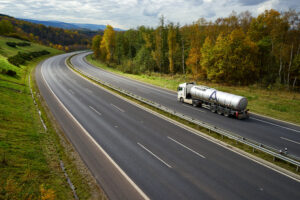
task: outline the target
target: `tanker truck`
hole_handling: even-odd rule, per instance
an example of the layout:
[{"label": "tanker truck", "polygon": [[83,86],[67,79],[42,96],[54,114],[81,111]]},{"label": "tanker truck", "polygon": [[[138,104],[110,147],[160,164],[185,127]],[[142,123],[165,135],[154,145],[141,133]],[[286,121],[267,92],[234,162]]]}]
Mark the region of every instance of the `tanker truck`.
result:
[{"label": "tanker truck", "polygon": [[208,109],[212,112],[228,117],[232,116],[238,119],[244,119],[249,117],[248,109],[246,109],[248,102],[248,100],[244,97],[216,90],[216,89],[201,85],[197,85],[194,83],[184,83],[179,85],[177,98],[179,102],[191,104],[195,107],[202,107]]}]

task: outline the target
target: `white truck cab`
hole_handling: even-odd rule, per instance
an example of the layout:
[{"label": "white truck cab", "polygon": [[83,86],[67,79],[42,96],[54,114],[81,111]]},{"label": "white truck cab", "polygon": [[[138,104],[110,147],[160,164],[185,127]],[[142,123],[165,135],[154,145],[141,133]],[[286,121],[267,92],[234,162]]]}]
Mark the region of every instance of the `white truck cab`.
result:
[{"label": "white truck cab", "polygon": [[183,83],[179,85],[177,91],[177,100],[183,103],[183,102],[185,103],[192,104],[192,99],[193,98],[187,97],[187,84],[189,83]]}]

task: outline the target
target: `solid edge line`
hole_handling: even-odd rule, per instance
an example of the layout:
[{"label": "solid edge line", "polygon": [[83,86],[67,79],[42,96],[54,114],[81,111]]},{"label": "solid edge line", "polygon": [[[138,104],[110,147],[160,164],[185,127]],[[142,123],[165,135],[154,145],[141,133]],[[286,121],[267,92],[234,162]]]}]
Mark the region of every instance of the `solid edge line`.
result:
[{"label": "solid edge line", "polygon": [[200,157],[205,158],[207,158],[194,150],[190,148],[176,140],[168,136],[169,139],[181,146],[195,154],[199,156]]},{"label": "solid edge line", "polygon": [[271,125],[276,126],[283,129],[289,130],[295,132],[300,133],[300,131],[287,127],[279,125],[278,125],[274,123],[259,119],[252,117],[249,118],[251,119],[262,122],[262,123],[266,123]]},{"label": "solid edge line", "polygon": [[136,190],[145,200],[150,200],[150,198],[137,186],[134,182],[119,166],[108,154],[95,140],[88,132],[77,120],[64,105],[60,100],[55,94],[45,79],[43,74],[42,71],[42,67],[41,70],[42,77],[47,86],[51,92],[58,102],[64,109],[66,112],[74,121],[83,131],[91,140],[99,149],[109,160],[117,169],[125,178]]},{"label": "solid edge line", "polygon": [[300,142],[295,141],[284,137],[279,137],[282,139],[290,142],[295,143],[299,145],[300,145]]},{"label": "solid edge line", "polygon": [[137,144],[142,148],[148,152],[149,154],[153,156],[168,167],[171,168],[172,168],[172,166],[168,164],[168,163],[163,160],[158,156],[148,149],[143,145],[138,142]]},{"label": "solid edge line", "polygon": [[103,87],[102,87],[98,84],[80,74],[75,70],[77,69],[71,69],[68,64],[69,69],[74,73],[90,82],[97,86],[101,89],[106,91],[111,94],[140,108],[156,116],[184,129],[194,134],[218,145],[228,150],[241,156],[258,164],[276,172],[289,178],[297,182],[300,182],[300,176],[296,174],[278,166],[274,164],[257,157],[237,148],[221,141],[211,137],[199,131],[194,129],[174,120],[167,117],[154,111],[136,103],[127,99],[126,98],[121,96],[116,93],[109,90]]},{"label": "solid edge line", "polygon": [[[265,117],[265,118],[280,122],[289,124],[290,125],[297,126],[295,127],[300,127],[300,125],[292,122],[287,121],[274,118],[266,115],[260,114],[254,112],[250,112],[253,114],[261,117]],[[251,118],[251,115],[250,116]]]}]

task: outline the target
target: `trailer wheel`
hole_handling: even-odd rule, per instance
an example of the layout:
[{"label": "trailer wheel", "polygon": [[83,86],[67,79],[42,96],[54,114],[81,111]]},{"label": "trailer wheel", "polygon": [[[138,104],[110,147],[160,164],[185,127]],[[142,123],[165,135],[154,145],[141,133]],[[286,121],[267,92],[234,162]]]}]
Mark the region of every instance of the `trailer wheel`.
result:
[{"label": "trailer wheel", "polygon": [[229,111],[225,110],[224,115],[225,117],[229,117],[230,116]]},{"label": "trailer wheel", "polygon": [[220,116],[221,115],[223,114],[222,108],[218,107],[217,112]]},{"label": "trailer wheel", "polygon": [[211,105],[210,109],[211,111],[211,112],[215,113],[216,111],[216,107]]}]

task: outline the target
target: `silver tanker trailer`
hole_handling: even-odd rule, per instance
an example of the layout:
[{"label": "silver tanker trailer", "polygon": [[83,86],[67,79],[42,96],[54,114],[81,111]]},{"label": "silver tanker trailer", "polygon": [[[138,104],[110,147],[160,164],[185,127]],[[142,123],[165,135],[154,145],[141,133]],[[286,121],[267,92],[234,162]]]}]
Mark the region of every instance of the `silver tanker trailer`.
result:
[{"label": "silver tanker trailer", "polygon": [[184,83],[179,85],[177,98],[179,102],[192,104],[193,106],[197,107],[197,106],[206,108],[221,115],[222,114],[228,117],[233,116],[239,119],[243,119],[249,117],[247,106],[248,102],[246,98],[241,96],[236,95],[220,91],[215,89],[200,85],[196,85],[195,83]]}]

